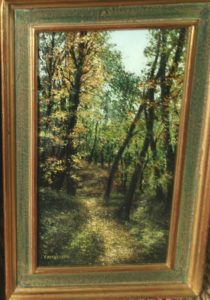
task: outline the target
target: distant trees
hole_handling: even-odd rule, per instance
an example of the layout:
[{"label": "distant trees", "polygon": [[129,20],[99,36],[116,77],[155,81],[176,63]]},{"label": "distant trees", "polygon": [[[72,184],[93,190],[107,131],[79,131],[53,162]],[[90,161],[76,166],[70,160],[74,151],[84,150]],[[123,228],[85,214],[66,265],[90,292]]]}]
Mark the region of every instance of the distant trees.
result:
[{"label": "distant trees", "polygon": [[[126,123],[126,127],[123,133],[122,142],[120,141],[118,148],[115,155],[113,159],[112,165],[110,169],[104,196],[105,201],[108,202],[111,192],[114,179],[119,166],[120,161],[123,159],[123,155],[126,148],[129,144],[133,136],[142,112],[143,110],[143,106],[141,102],[141,96],[140,91],[138,86],[139,78],[132,74],[127,73],[122,69],[122,65],[116,70],[112,70],[113,80],[109,81],[110,88],[113,94],[112,97],[116,97],[118,102],[118,106],[117,110],[120,115],[116,116],[119,120],[118,126],[120,127],[123,126],[123,123]],[[126,121],[128,114],[135,115],[129,125]],[[135,113],[135,106],[138,105],[137,111]],[[124,106],[127,104],[127,107]]]}]

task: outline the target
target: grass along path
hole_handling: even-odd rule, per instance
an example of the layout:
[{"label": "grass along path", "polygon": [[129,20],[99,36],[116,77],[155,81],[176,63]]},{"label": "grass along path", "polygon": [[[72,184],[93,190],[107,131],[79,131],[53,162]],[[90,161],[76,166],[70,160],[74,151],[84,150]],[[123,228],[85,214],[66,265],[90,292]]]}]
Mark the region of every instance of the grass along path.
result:
[{"label": "grass along path", "polygon": [[103,206],[102,201],[97,198],[91,197],[93,198],[87,198],[83,200],[88,209],[89,214],[89,218],[87,226],[89,227],[88,229],[99,234],[102,239],[104,243],[104,253],[102,253],[99,259],[99,263],[104,265],[111,264],[121,263],[125,263],[131,260],[134,254],[132,246],[133,242],[125,227],[121,224],[114,220],[110,214],[108,208]]},{"label": "grass along path", "polygon": [[104,265],[106,265],[131,262],[134,256],[134,241],[129,234],[127,229],[124,225],[120,223],[115,219],[113,217],[111,209],[107,206],[105,206],[102,199],[103,197],[103,185],[102,183],[105,176],[107,176],[107,171],[96,166],[92,165],[87,165],[80,171],[80,175],[83,179],[83,184],[78,192],[78,195],[80,199],[86,207],[88,212],[88,218],[86,226],[87,230],[97,233],[103,241],[104,245],[104,252],[100,255],[98,263]]}]

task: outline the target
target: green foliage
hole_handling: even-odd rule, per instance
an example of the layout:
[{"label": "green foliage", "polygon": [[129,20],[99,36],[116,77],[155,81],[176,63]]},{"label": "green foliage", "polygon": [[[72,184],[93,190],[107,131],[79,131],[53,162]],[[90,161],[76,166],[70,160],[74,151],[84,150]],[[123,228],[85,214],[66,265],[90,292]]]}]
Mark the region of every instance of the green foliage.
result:
[{"label": "green foliage", "polygon": [[39,200],[40,210],[41,212],[47,210],[51,211],[55,209],[56,210],[70,210],[74,212],[74,211],[78,210],[81,206],[80,202],[74,197],[69,195],[64,192],[57,191],[52,189],[48,188],[47,189],[41,188],[38,195]]},{"label": "green foliage", "polygon": [[90,229],[85,229],[80,232],[74,236],[73,240],[67,245],[65,252],[68,254],[69,258],[69,263],[73,265],[76,263],[78,265],[93,264],[97,264],[101,255],[103,254],[104,248],[103,244],[103,240],[101,236],[95,232],[91,232]]},{"label": "green foliage", "polygon": [[82,226],[86,221],[87,217],[87,210],[81,202],[77,199],[73,198],[66,194],[62,192],[54,191],[50,189],[41,190],[39,194],[39,203],[38,207],[39,211],[39,225],[39,234],[38,245],[41,250],[40,255],[40,259],[39,263],[42,265],[46,265],[51,264],[51,259],[48,259],[49,256],[56,256],[59,258],[53,262],[55,265],[66,260],[61,258],[65,255],[64,248],[68,245],[69,241],[73,239],[75,234],[79,231]]},{"label": "green foliage", "polygon": [[135,262],[140,263],[148,263],[163,262],[163,264],[166,260],[167,240],[167,232],[165,232],[160,228],[154,228],[154,224],[150,224],[152,225],[146,227],[135,235],[136,238],[138,235],[138,240],[135,246],[136,253],[137,259]]},{"label": "green foliage", "polygon": [[135,251],[136,255],[135,262],[143,263],[148,262],[148,263],[157,262],[165,262],[166,258],[167,247],[168,237],[168,228],[165,223],[167,222],[165,218],[163,221],[164,224],[159,224],[160,219],[163,215],[163,208],[160,203],[155,205],[155,209],[148,209],[146,201],[143,201],[139,207],[133,212],[131,219],[131,225],[130,233],[135,239]]}]

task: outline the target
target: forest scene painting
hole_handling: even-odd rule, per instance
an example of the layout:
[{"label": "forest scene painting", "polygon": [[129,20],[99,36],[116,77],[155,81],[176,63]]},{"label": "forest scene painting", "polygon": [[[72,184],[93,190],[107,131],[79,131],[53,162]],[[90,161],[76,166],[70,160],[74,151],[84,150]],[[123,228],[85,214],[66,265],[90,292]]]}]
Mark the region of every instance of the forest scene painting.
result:
[{"label": "forest scene painting", "polygon": [[127,264],[161,263],[166,261],[167,253],[176,158],[183,93],[186,53],[187,30],[183,28],[157,28],[155,29],[131,29],[53,32],[42,32],[38,34],[38,54],[37,79],[38,92],[37,103],[38,118],[37,127],[37,149],[38,153],[37,182],[38,227],[37,234],[39,266],[109,266]]}]

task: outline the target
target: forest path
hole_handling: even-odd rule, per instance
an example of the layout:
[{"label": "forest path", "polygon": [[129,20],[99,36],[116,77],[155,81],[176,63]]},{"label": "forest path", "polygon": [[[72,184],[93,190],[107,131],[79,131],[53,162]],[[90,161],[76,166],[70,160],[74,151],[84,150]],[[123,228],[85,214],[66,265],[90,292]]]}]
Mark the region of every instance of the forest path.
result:
[{"label": "forest path", "polygon": [[99,263],[105,265],[109,264],[124,263],[131,262],[133,257],[135,256],[134,249],[134,242],[131,237],[127,229],[124,225],[117,221],[117,219],[113,217],[113,212],[109,206],[105,206],[103,200],[103,194],[104,188],[103,183],[105,178],[108,174],[106,169],[103,169],[98,166],[91,164],[93,165],[85,165],[85,168],[80,170],[80,175],[83,179],[83,186],[81,186],[78,192],[79,197],[86,207],[88,212],[87,230],[94,232],[101,237],[100,238],[103,242],[104,250],[99,259]]}]

